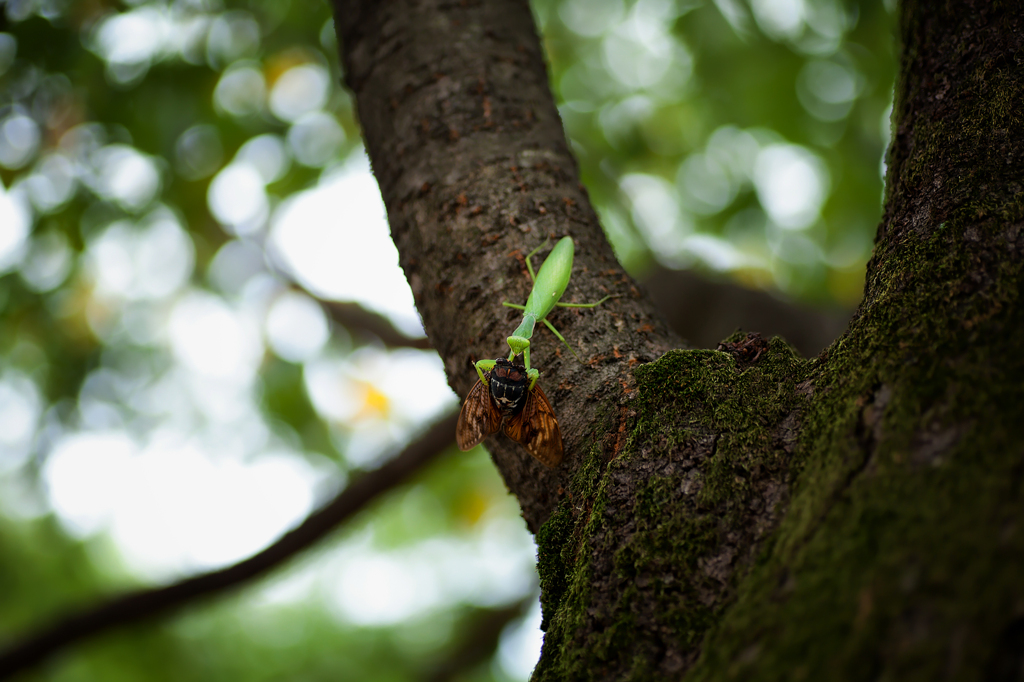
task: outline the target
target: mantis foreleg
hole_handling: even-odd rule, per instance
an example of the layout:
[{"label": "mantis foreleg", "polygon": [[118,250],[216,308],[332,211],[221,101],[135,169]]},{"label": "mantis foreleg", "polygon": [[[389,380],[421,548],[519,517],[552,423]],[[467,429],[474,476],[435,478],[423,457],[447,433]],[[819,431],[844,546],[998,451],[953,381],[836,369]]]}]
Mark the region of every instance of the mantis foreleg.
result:
[{"label": "mantis foreleg", "polygon": [[[489,381],[486,374],[492,371],[496,365],[496,360],[487,359],[477,361],[474,365],[480,380],[485,386],[489,386]],[[531,368],[527,364],[527,376],[530,382],[528,386],[528,390],[532,390],[539,378],[539,370]],[[509,358],[510,362],[513,359]]]},{"label": "mantis foreleg", "polygon": [[486,359],[477,361],[474,365],[480,380],[485,386],[490,385],[485,373],[490,372],[495,367],[496,361],[494,360]]}]

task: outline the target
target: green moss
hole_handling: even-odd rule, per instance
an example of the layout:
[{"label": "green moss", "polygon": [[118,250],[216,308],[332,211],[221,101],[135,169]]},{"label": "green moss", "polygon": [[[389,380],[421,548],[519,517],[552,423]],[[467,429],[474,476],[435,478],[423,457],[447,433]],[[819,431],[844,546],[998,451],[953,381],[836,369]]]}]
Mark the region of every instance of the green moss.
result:
[{"label": "green moss", "polygon": [[[550,629],[535,680],[678,679],[685,668],[689,680],[893,680],[980,679],[1024,602],[1020,570],[1024,561],[1024,472],[1019,449],[1024,437],[1020,389],[1024,382],[1024,310],[1020,304],[1024,195],[1010,160],[1019,157],[1024,81],[1004,49],[971,64],[985,41],[979,32],[958,45],[908,44],[896,106],[901,131],[890,159],[889,213],[870,268],[864,306],[848,332],[817,360],[801,361],[777,338],[751,367],[738,367],[731,356],[713,351],[675,351],[636,370],[636,414],[626,446],[605,468],[593,454],[585,484],[573,482],[574,502],[561,508],[540,538],[542,566],[558,568],[544,612]],[[786,512],[775,531],[754,543],[733,542],[768,483],[787,487]],[[923,56],[949,58],[943,77],[958,85],[935,98],[935,72],[920,67]],[[906,16],[931,16],[920,2],[906,2]],[[756,555],[729,557],[733,546],[757,549]],[[715,572],[713,563],[721,558],[736,571]],[[983,32],[990,23],[976,21],[963,30]]]},{"label": "green moss", "polygon": [[[538,554],[538,565],[541,581],[542,629],[546,631],[545,650],[566,651],[566,638],[581,624],[589,600],[591,579],[586,539],[592,535],[595,506],[598,517],[604,504],[599,491],[602,469],[599,451],[594,449],[576,473],[571,486],[572,494],[566,498],[537,534]],[[587,662],[579,656],[572,661],[562,661],[560,667],[585,668]]]},{"label": "green moss", "polygon": [[[868,304],[849,331],[818,360],[800,361],[781,340],[772,340],[767,353],[749,368],[739,368],[730,355],[712,351],[675,351],[637,370],[636,415],[625,448],[603,471],[596,453],[588,462],[586,481],[573,483],[577,509],[562,508],[541,540],[541,570],[555,555],[561,580],[544,604],[550,632],[535,679],[673,679],[666,652],[703,652],[686,679],[788,680],[973,679],[970,671],[984,670],[1024,594],[1018,575],[1024,556],[1024,476],[1019,447],[1024,435],[1019,389],[1024,383],[1023,312],[1020,305],[1021,259],[1005,257],[1017,237],[1024,196],[1003,182],[945,209],[935,224],[881,246],[870,277]],[[729,534],[740,532],[745,510],[767,477],[790,484],[791,497],[781,525],[746,564],[741,556],[723,591],[706,569],[708,561],[726,549]],[[792,444],[780,444],[780,424],[796,413]],[[693,495],[682,492],[695,479],[701,486]],[[975,169],[972,183],[990,171]]]},{"label": "green moss", "polygon": [[566,556],[573,548],[571,542],[574,526],[570,503],[564,499],[558,509],[541,528],[536,537],[538,548],[538,565],[541,593],[542,620],[541,629],[546,631],[552,616],[557,610],[568,587],[569,575],[569,567],[573,563],[571,556]]},{"label": "green moss", "polygon": [[[905,31],[905,60],[896,92],[895,110],[912,137],[912,143],[894,146],[889,157],[890,175],[887,184],[887,193],[894,189],[903,194],[930,191],[941,178],[941,194],[949,204],[931,206],[933,215],[961,226],[993,214],[1008,220],[1020,220],[1021,196],[1009,202],[1002,192],[993,190],[1004,187],[1014,174],[1007,165],[1014,156],[1014,134],[1024,123],[1020,102],[1024,96],[1024,82],[1010,56],[1014,50],[991,46],[993,35],[966,35],[960,44],[948,41],[938,47],[921,41],[926,31]],[[923,68],[918,60],[942,55],[944,82],[956,81],[953,91],[925,98],[919,96],[922,90],[934,87],[930,68]],[[904,24],[912,23],[916,18],[934,14],[934,8],[919,2],[903,2]],[[989,58],[982,58],[977,43],[990,43]],[[986,32],[988,22],[972,18],[981,33]],[[1004,36],[1015,35],[1017,28],[1003,23]],[[955,19],[937,20],[949,24],[957,23]],[[992,27],[1001,22],[991,21]]]},{"label": "green moss", "polygon": [[[697,576],[699,560],[709,555],[718,545],[718,524],[706,515],[691,517],[680,514],[666,514],[678,501],[678,487],[672,478],[656,477],[648,480],[638,489],[634,511],[638,532],[614,552],[614,564],[617,575],[636,584],[650,581],[651,588],[645,597],[665,606],[656,613],[657,623],[674,632],[682,649],[697,645],[710,623],[714,611],[700,601],[701,579],[666,582],[651,577],[677,572],[681,569],[692,576]],[[629,605],[637,590],[627,588],[622,602]]]},{"label": "green moss", "polygon": [[[780,339],[774,339],[752,367],[740,370],[729,354],[713,351],[674,351],[636,371],[637,391],[631,434],[619,456],[604,467],[596,449],[574,478],[571,493],[537,536],[547,639],[534,680],[595,679],[611,675],[618,679],[646,680],[672,670],[666,651],[695,651],[726,601],[720,599],[722,576],[701,566],[710,565],[742,521],[741,513],[758,483],[783,470],[785,456],[775,435],[778,424],[799,402],[794,383],[808,366]],[[652,464],[649,475],[637,481],[629,477],[631,470]],[[652,642],[651,632],[666,633],[667,642]],[[594,603],[594,587],[602,596],[613,595],[612,599]]]},{"label": "green moss", "polygon": [[1024,434],[1018,389],[1024,384],[1024,353],[1018,332],[1024,327],[1019,284],[1024,274],[1020,259],[1005,258],[998,240],[982,240],[969,234],[1001,235],[1007,227],[998,216],[1018,215],[1017,197],[1003,197],[1002,207],[979,222],[975,203],[952,212],[942,229],[896,244],[892,255],[878,263],[873,280],[873,302],[813,371],[814,397],[808,403],[794,468],[793,501],[774,539],[747,578],[738,585],[736,603],[724,613],[705,643],[703,656],[687,680],[878,680],[974,679],[989,663],[1002,629],[1011,622],[1024,597],[1018,570],[1024,562],[1024,535],[1017,520],[1024,518],[1024,482],[1019,450]]},{"label": "green moss", "polygon": [[[902,260],[878,265],[888,279],[877,295],[903,304],[875,308],[854,321],[851,331],[819,360],[801,361],[777,338],[755,365],[741,370],[729,355],[711,351],[675,351],[637,370],[636,416],[626,448],[602,471],[595,453],[573,485],[577,509],[565,504],[540,538],[542,572],[556,548],[563,587],[544,603],[549,635],[535,679],[673,679],[665,651],[704,652],[687,679],[878,679],[934,679],[949,673],[951,645],[965,652],[954,670],[978,670],[1022,596],[1016,568],[1024,563],[1020,518],[1024,518],[1024,475],[1012,446],[1024,441],[1024,425],[1019,408],[1019,386],[1024,384],[1024,354],[1011,330],[1024,328],[1019,301],[1020,262],[999,263],[988,281],[968,287],[961,276],[989,258],[983,249],[964,248],[966,227],[951,220],[927,239],[906,243]],[[727,549],[729,535],[741,532],[747,506],[767,479],[791,483],[792,496],[782,524],[747,564],[740,558],[724,592],[707,570],[708,561]],[[938,627],[941,635],[913,640],[912,632]],[[702,482],[697,493],[683,492],[695,480]],[[906,315],[905,309],[943,312]],[[779,428],[796,414],[790,430]],[[785,433],[800,434],[786,445]]]}]

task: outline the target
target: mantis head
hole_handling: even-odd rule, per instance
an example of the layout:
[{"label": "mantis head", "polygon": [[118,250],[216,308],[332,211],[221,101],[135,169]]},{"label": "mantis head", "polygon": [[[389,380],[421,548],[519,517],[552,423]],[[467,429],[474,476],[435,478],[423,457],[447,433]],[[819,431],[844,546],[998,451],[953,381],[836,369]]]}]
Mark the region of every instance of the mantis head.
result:
[{"label": "mantis head", "polygon": [[516,357],[522,354],[525,367],[529,372],[530,368],[530,356],[529,352],[530,342],[527,338],[517,335],[513,335],[506,338],[511,351],[509,358],[510,361]]},{"label": "mantis head", "polygon": [[521,355],[528,351],[530,344],[530,340],[521,336],[513,335],[508,337],[507,338],[507,342],[513,356]]}]

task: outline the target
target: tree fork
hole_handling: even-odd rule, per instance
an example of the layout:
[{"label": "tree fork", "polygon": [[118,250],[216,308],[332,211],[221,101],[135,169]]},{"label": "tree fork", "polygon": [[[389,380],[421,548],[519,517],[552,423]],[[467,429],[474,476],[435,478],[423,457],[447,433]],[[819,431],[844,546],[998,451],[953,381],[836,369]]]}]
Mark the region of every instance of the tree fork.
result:
[{"label": "tree fork", "polygon": [[539,45],[526,2],[335,2],[344,63],[399,250],[432,343],[441,354],[454,387],[464,395],[474,378],[468,361],[495,356],[509,327],[499,301],[524,296],[528,287],[517,260],[548,234],[575,236],[580,257],[568,300],[591,300],[609,293],[630,293],[587,315],[555,320],[588,363],[577,366],[542,335],[534,353],[561,382],[551,395],[566,435],[567,463],[551,476],[501,440],[491,444],[497,466],[520,501],[527,524],[538,534],[546,639],[535,679],[1001,679],[1019,670],[1024,614],[1024,448],[1022,313],[1019,297],[1024,257],[1024,194],[1019,177],[1024,141],[1020,14],[1004,4],[976,0],[934,5],[908,1],[901,9],[901,55],[885,212],[868,272],[864,300],[845,335],[814,360],[800,359],[783,341],[736,337],[720,351],[666,351],[677,342],[613,261],[578,181],[546,82]]}]

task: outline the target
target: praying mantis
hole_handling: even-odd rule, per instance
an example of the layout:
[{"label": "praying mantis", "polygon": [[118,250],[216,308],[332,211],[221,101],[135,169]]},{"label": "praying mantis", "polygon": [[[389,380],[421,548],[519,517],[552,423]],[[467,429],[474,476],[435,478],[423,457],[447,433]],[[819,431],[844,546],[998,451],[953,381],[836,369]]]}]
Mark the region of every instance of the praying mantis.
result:
[{"label": "praying mantis", "polygon": [[[506,340],[511,352],[507,358],[480,360],[474,364],[479,379],[470,391],[460,413],[456,434],[460,450],[469,450],[500,429],[509,437],[518,442],[534,457],[551,469],[561,462],[563,449],[558,423],[549,401],[537,383],[541,372],[530,365],[530,340],[537,323],[542,321],[575,357],[574,352],[565,339],[545,317],[556,307],[594,308],[613,296],[606,296],[595,303],[579,304],[559,302],[570,280],[575,247],[570,236],[560,239],[535,275],[530,258],[545,245],[543,243],[526,256],[527,269],[534,284],[525,306],[502,302],[505,306],[523,311],[523,321]],[[522,355],[522,365],[513,361]]]}]

